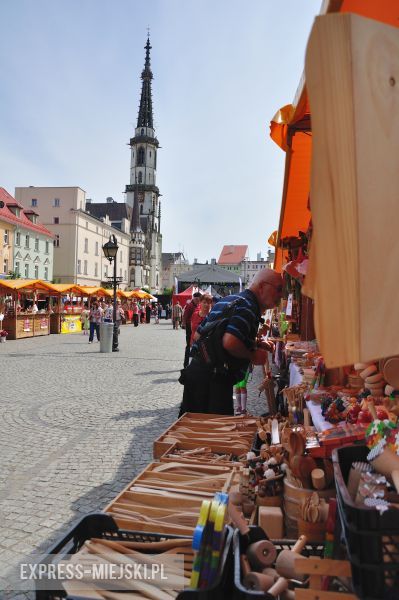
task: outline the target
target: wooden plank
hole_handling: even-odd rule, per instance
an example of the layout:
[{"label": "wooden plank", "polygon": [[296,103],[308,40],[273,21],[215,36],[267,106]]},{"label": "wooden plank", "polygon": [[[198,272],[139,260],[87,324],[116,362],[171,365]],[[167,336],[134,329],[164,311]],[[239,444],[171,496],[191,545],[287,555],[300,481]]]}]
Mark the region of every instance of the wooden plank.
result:
[{"label": "wooden plank", "polygon": [[317,17],[310,36],[306,57],[306,79],[312,115],[313,152],[312,161],[311,201],[313,227],[310,271],[317,274],[312,291],[316,306],[315,320],[318,340],[328,367],[341,366],[397,354],[396,332],[399,326],[399,312],[392,310],[392,299],[396,294],[399,247],[395,242],[399,226],[399,213],[397,209],[399,134],[399,29],[352,14],[331,14]]},{"label": "wooden plank", "polygon": [[357,596],[347,593],[333,592],[308,589],[295,588],[295,600],[359,600]]},{"label": "wooden plank", "polygon": [[299,573],[303,574],[327,575],[342,577],[351,577],[351,567],[349,562],[345,561],[329,559],[307,558],[295,558],[295,570]]}]

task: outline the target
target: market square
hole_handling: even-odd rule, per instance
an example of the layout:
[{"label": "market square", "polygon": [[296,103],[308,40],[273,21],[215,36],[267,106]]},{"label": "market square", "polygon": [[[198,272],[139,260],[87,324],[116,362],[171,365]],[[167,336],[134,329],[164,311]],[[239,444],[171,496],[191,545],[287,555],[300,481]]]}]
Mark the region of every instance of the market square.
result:
[{"label": "market square", "polygon": [[0,399],[0,600],[250,600],[399,600],[399,316],[392,303],[397,294],[399,151],[399,7],[391,0],[281,0],[254,0],[248,7],[239,1],[139,0],[59,0],[4,0],[1,7],[0,63],[2,74],[0,146]]}]

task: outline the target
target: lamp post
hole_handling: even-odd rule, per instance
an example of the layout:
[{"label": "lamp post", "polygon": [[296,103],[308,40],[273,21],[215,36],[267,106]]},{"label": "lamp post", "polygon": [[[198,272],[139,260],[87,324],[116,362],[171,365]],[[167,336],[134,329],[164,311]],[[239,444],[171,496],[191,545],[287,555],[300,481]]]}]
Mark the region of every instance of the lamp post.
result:
[{"label": "lamp post", "polygon": [[109,261],[111,265],[112,261],[114,263],[113,276],[113,336],[112,351],[115,352],[119,351],[118,344],[118,326],[116,317],[117,315],[117,259],[118,246],[116,237],[112,234],[108,242],[103,245],[102,248],[105,256]]}]

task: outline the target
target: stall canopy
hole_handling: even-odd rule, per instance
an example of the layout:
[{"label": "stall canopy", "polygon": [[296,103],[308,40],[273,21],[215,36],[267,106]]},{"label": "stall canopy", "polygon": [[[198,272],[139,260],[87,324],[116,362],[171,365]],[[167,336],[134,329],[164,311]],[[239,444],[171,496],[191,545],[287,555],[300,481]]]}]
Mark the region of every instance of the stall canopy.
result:
[{"label": "stall canopy", "polygon": [[183,308],[192,297],[193,293],[198,291],[198,287],[196,287],[192,285],[188,288],[182,292],[178,294],[174,294],[172,297],[172,304],[174,305],[178,300]]},{"label": "stall canopy", "polygon": [[84,293],[85,296],[91,296],[93,295],[97,297],[112,297],[113,295],[113,291],[111,290],[100,287],[92,286],[79,286],[80,290]]},{"label": "stall canopy", "polygon": [[[272,138],[286,153],[284,182],[274,268],[280,272],[285,259],[284,252],[281,246],[281,241],[285,238],[293,236],[297,237],[300,231],[306,232],[311,216],[309,209],[310,175],[312,144],[309,103],[304,78],[302,78],[292,105],[287,105],[277,111],[270,124],[270,134]],[[399,3],[387,0],[330,0],[324,2],[321,10],[321,14],[337,12],[350,12],[399,27]]]},{"label": "stall canopy", "polygon": [[58,294],[62,295],[64,294],[68,294],[76,296],[81,296],[83,295],[83,291],[81,287],[77,284],[69,283],[68,284],[64,283],[65,284],[51,284],[51,289]]},{"label": "stall canopy", "polygon": [[15,279],[8,280],[0,280],[0,288],[4,288],[11,291],[32,291],[47,292],[51,292],[53,288],[52,284],[39,280]]}]

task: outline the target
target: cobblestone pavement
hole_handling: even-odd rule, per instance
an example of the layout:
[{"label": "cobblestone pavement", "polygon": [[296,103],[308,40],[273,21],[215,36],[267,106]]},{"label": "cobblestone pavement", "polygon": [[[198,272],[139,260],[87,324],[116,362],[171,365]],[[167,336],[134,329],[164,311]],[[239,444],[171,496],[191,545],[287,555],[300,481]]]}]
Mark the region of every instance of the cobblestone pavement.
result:
[{"label": "cobblestone pavement", "polygon": [[[0,598],[26,598],[26,594],[6,592],[9,569],[32,552],[42,552],[81,516],[89,512],[101,510],[152,458],[152,442],[176,419],[182,394],[182,387],[177,381],[184,354],[184,331],[173,331],[170,320],[159,325],[123,326],[120,332],[120,353],[100,354],[98,342],[88,346],[88,338],[81,334],[48,336],[7,342],[0,345],[1,385],[0,486]],[[259,399],[255,385],[260,382],[260,371],[257,367],[249,386],[248,409],[257,415],[265,411],[264,397]]]}]

